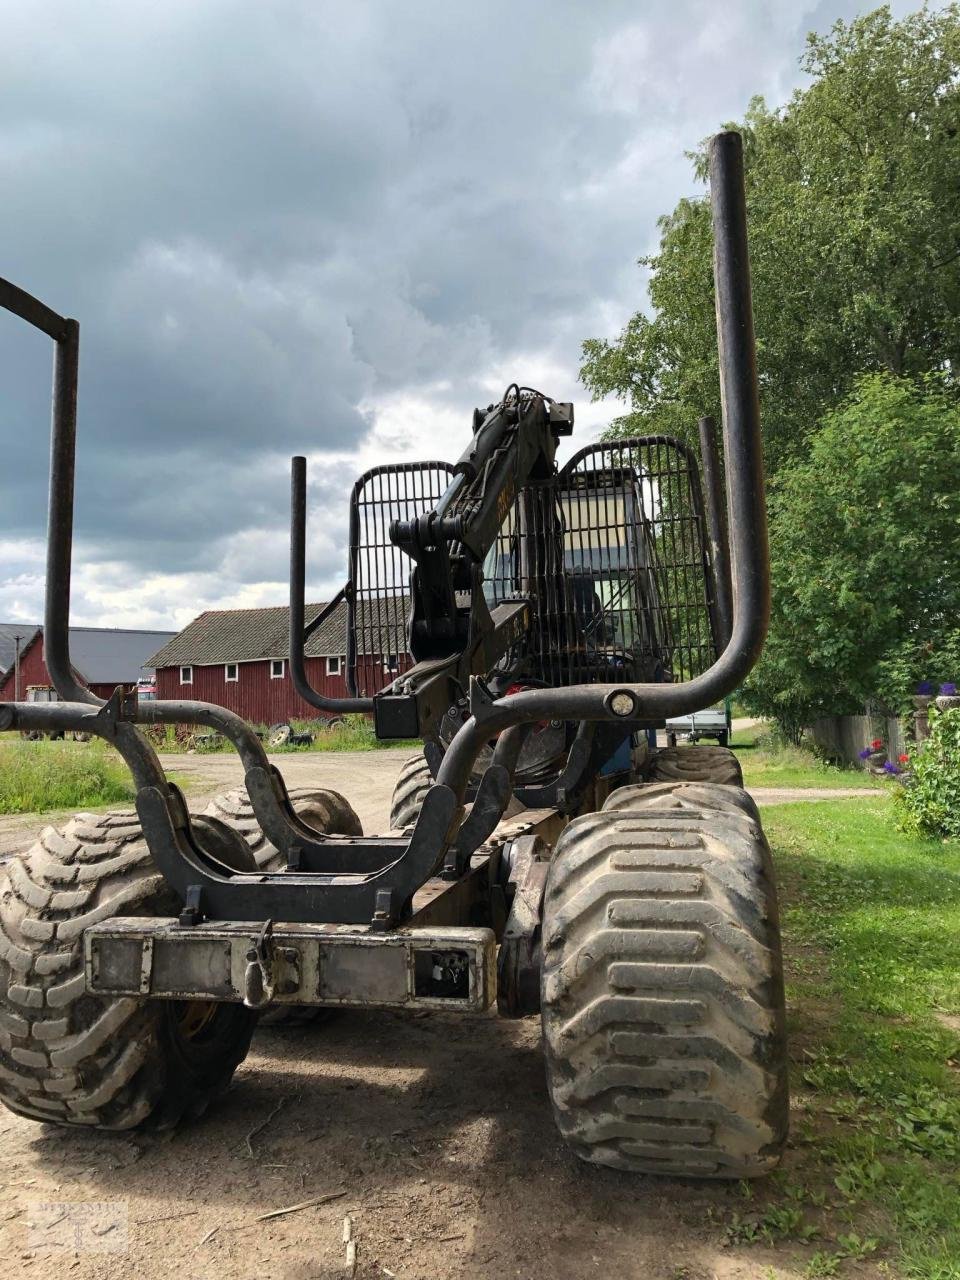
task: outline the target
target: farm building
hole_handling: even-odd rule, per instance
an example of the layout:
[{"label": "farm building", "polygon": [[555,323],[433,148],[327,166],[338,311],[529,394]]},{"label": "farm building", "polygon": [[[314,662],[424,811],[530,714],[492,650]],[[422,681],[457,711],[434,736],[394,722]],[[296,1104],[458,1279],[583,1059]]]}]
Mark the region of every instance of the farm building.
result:
[{"label": "farm building", "polygon": [[16,622],[12,623],[0,623],[0,683],[8,672],[12,672],[17,663],[19,657],[39,630],[39,624],[33,623]]},{"label": "farm building", "polygon": [[[108,698],[118,685],[136,686],[140,679],[152,674],[149,658],[159,645],[171,639],[175,633],[167,632],[81,627],[71,627],[69,633],[71,662],[78,680],[100,698]],[[17,687],[17,673],[12,664],[0,678],[0,701],[44,701],[57,699],[44,660],[42,628],[36,627],[20,650],[19,673],[19,691]],[[4,631],[10,631],[10,624],[4,624]]]},{"label": "farm building", "polygon": [[[282,607],[204,612],[150,659],[157,671],[156,686],[158,699],[192,699],[221,705],[255,724],[269,725],[296,719],[315,719],[321,714],[298,697],[289,674],[289,609]],[[358,626],[357,693],[367,696],[381,689],[409,665],[404,639],[403,599],[398,597],[398,606],[378,623],[372,618]],[[347,635],[347,607],[342,603],[310,636],[304,649],[308,680],[317,691],[328,697],[349,697],[346,675]],[[327,607],[323,604],[309,604],[305,610],[307,626]]]}]

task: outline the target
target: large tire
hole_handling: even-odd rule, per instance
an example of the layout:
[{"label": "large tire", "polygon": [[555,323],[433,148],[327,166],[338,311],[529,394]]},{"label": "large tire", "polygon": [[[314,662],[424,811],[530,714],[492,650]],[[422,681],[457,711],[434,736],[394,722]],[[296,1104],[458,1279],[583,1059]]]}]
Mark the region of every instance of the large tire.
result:
[{"label": "large tire", "polygon": [[657,750],[653,757],[649,775],[651,781],[701,782],[743,786],[743,776],[739,760],[729,748],[716,746],[684,746]]},{"label": "large tire", "polygon": [[257,1017],[241,1005],[102,997],[85,992],[82,946],[83,929],[96,922],[127,915],[172,915],[180,907],[154,866],[135,814],[115,813],[99,816],[79,814],[60,833],[48,827],[29,851],[6,865],[0,878],[0,1098],[10,1110],[36,1120],[114,1130],[128,1129],[148,1121],[169,1125],[184,1115],[197,1116],[223,1090],[247,1052]]},{"label": "large tire", "polygon": [[425,757],[421,754],[410,758],[403,766],[395,786],[391,802],[389,824],[390,830],[401,831],[415,823],[425,797],[434,781]]},{"label": "large tire", "polygon": [[[271,871],[284,868],[285,864],[282,856],[274,846],[268,842],[258,822],[245,787],[241,786],[215,797],[207,806],[200,817],[208,817],[227,825],[240,835],[256,861],[258,869]],[[362,826],[355,812],[343,796],[331,790],[305,787],[292,789],[288,793],[295,812],[310,826],[321,834],[339,834],[353,836],[363,836]]]},{"label": "large tire", "polygon": [[603,806],[604,812],[657,808],[682,809],[699,813],[710,811],[723,811],[746,814],[759,826],[761,820],[756,802],[745,789],[725,784],[702,782],[686,783],[674,781],[662,781],[627,785],[610,792]]},{"label": "large tire", "polygon": [[784,1000],[777,905],[770,854],[750,798],[723,786],[718,807],[710,807],[712,787],[677,787],[665,792],[657,787],[629,787],[613,793],[606,811],[573,820],[559,839],[547,877],[543,926],[542,1016],[549,1090],[559,1130],[580,1158],[631,1172],[717,1178],[762,1176],[778,1164],[786,1138],[788,1113]]}]

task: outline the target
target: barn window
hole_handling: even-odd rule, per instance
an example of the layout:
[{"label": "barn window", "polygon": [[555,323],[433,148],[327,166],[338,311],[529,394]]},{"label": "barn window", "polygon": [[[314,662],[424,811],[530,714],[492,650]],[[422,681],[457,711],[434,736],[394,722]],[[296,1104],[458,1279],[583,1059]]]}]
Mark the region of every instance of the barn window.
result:
[{"label": "barn window", "polygon": [[342,672],[342,658],[339,656],[328,656],[326,662],[327,676],[339,676]]},{"label": "barn window", "polygon": [[234,663],[227,663],[225,666],[225,682],[238,682],[238,664]]},{"label": "barn window", "polygon": [[281,679],[284,677],[285,663],[282,659],[271,660],[270,674],[272,679]]},{"label": "barn window", "polygon": [[384,655],[383,662],[384,670],[391,673],[399,671],[399,664],[397,655],[393,654]]},{"label": "barn window", "polygon": [[180,683],[186,685],[191,685],[193,682],[193,666],[180,666]]}]

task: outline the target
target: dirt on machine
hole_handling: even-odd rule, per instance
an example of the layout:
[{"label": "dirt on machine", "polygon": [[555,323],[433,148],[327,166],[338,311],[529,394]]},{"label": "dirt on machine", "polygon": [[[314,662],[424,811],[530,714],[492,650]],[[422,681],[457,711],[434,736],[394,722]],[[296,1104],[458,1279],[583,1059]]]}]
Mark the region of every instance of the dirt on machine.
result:
[{"label": "dirt on machine", "polygon": [[[760,656],[769,614],[769,575],[740,136],[729,131],[712,140],[710,165],[724,447],[708,418],[700,422],[700,450],[660,434],[590,443],[559,465],[558,443],[574,431],[574,407],[517,382],[474,416],[459,460],[376,466],[357,481],[350,499],[347,580],[325,611],[306,624],[306,460],[293,458],[291,480],[290,674],[300,697],[324,715],[368,714],[380,740],[421,739],[397,784],[387,833],[365,835],[347,797],[318,786],[289,791],[253,728],[228,710],[204,702],[139,698],[121,687],[104,703],[75,681],[68,647],[79,326],[2,280],[0,304],[53,339],[55,359],[44,652],[58,700],[0,704],[0,729],[97,734],[118,749],[135,777],[136,812],[79,816],[8,863],[0,880],[0,1099],[17,1114],[48,1123],[114,1130],[196,1119],[230,1081],[263,1014],[356,1007],[541,1018],[546,1076],[557,1127],[578,1157],[629,1172],[739,1179],[771,1171],[785,1146],[788,1110],[784,1005],[776,890],[769,850],[735,758],[725,747],[657,749],[657,729],[729,696]],[[245,783],[195,815],[162,769],[146,727],[183,724],[230,741],[242,761]],[[347,697],[327,698],[308,684],[303,646],[330,610],[347,606]],[[370,653],[398,655],[391,683],[378,692],[368,665]]]}]

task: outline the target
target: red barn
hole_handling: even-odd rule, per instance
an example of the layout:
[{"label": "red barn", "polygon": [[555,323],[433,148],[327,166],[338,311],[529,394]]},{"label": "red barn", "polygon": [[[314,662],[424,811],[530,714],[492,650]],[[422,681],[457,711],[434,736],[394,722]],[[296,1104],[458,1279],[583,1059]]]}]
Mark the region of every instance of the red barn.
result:
[{"label": "red barn", "polygon": [[[19,658],[39,630],[39,624],[33,623],[19,622],[15,623],[0,623],[0,688],[2,688],[4,679],[8,672],[13,672],[19,663]],[[14,686],[20,688],[18,683],[15,679]],[[13,700],[18,700],[14,694]]]},{"label": "red barn", "polygon": [[[296,719],[315,719],[322,715],[296,695],[289,672],[289,609],[284,607],[203,612],[150,659],[156,670],[157,699],[193,699],[223,706],[255,724],[267,726]],[[402,609],[392,609],[381,627],[365,625],[358,629],[358,693],[368,695],[379,690],[410,664],[402,637]],[[345,676],[347,611],[344,603],[309,637],[304,650],[308,680],[323,696],[349,697]],[[308,625],[326,605],[306,605],[305,616]]]},{"label": "red barn", "polygon": [[[175,633],[167,632],[81,627],[71,627],[69,631],[70,654],[75,677],[99,697],[107,699],[118,685],[135,687],[140,680],[153,674],[149,659],[158,646],[172,639]],[[49,701],[57,699],[44,659],[42,628],[35,628],[19,653],[19,676],[13,664],[0,678],[0,701],[20,701]]]}]

